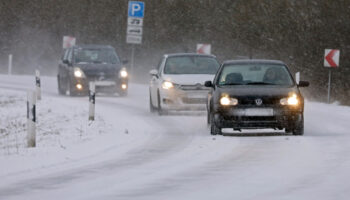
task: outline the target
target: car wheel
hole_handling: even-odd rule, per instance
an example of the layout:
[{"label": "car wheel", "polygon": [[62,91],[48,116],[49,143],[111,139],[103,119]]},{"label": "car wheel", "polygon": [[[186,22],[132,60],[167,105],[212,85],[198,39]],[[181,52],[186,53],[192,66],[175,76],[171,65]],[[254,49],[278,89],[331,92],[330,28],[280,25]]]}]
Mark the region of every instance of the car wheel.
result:
[{"label": "car wheel", "polygon": [[75,96],[75,93],[72,91],[71,86],[71,82],[72,81],[68,80],[66,85],[66,89],[65,94],[68,96]]},{"label": "car wheel", "polygon": [[64,94],[63,87],[62,89],[61,81],[59,76],[57,76],[58,91],[58,92],[61,96],[62,95]]},{"label": "car wheel", "polygon": [[220,135],[222,134],[221,129],[220,127],[216,126],[215,121],[214,123],[214,118],[213,114],[210,114],[210,128],[211,126],[210,131],[211,135]]},{"label": "car wheel", "polygon": [[120,95],[118,96],[124,97],[128,95],[128,92],[126,91],[121,91],[117,93]]},{"label": "car wheel", "polygon": [[161,107],[161,100],[160,95],[158,90],[157,97],[158,108],[157,106],[158,115],[161,115],[159,116],[166,114],[165,112]]},{"label": "car wheel", "polygon": [[301,114],[300,118],[301,118],[296,124],[292,132],[294,136],[295,135],[303,135],[304,133],[304,118],[302,114]]},{"label": "car wheel", "polygon": [[149,96],[149,102],[150,112],[153,113],[157,111],[155,110],[157,110],[155,106],[153,106],[152,102],[151,93]]}]

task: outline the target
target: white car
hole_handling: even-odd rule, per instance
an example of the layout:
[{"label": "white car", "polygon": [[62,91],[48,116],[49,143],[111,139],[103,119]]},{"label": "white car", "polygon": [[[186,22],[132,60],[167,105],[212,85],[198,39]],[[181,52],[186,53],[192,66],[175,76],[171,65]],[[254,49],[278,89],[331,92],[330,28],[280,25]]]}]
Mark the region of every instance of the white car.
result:
[{"label": "white car", "polygon": [[152,76],[149,89],[150,93],[150,112],[156,112],[157,110],[160,115],[172,110],[180,111],[187,110],[205,110],[207,101],[209,89],[203,85],[206,80],[213,80],[215,74],[219,68],[220,65],[215,56],[211,55],[188,53],[183,53],[181,54],[168,54],[164,55],[159,64],[158,69],[154,69],[149,72]]}]

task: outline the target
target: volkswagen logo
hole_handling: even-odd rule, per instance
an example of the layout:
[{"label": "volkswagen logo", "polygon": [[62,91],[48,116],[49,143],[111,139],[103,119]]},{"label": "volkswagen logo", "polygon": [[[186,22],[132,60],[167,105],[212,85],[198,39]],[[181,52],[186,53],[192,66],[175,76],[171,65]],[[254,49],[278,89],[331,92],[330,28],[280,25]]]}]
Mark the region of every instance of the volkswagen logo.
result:
[{"label": "volkswagen logo", "polygon": [[263,102],[262,99],[258,98],[259,99],[255,99],[256,106],[257,105],[259,106],[262,105]]}]

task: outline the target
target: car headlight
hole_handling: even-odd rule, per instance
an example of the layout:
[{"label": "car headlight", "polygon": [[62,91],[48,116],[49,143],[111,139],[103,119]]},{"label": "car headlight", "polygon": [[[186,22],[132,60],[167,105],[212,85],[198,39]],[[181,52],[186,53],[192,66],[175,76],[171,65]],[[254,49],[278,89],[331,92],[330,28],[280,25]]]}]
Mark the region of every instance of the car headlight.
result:
[{"label": "car headlight", "polygon": [[85,75],[83,71],[78,67],[74,67],[74,76],[77,78],[85,78]]},{"label": "car headlight", "polygon": [[168,81],[164,81],[162,84],[162,88],[165,89],[169,89],[174,88],[174,84],[173,83]]},{"label": "car headlight", "polygon": [[281,104],[284,105],[290,105],[295,106],[299,105],[299,100],[296,94],[295,93],[293,94],[287,98],[282,98],[280,101]]},{"label": "car headlight", "polygon": [[233,105],[237,105],[238,103],[238,99],[229,97],[230,96],[224,96],[220,98],[220,104],[224,106]]},{"label": "car headlight", "polygon": [[119,73],[120,77],[125,78],[128,76],[128,73],[125,68],[122,68]]}]

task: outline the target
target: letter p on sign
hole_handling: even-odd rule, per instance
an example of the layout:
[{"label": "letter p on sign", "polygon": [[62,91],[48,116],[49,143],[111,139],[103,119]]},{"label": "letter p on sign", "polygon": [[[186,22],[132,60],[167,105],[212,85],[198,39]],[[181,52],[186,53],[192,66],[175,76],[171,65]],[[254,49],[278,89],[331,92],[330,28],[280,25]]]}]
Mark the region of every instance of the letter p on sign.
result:
[{"label": "letter p on sign", "polygon": [[128,17],[132,17],[143,18],[144,16],[144,2],[136,1],[129,1],[128,12]]}]

